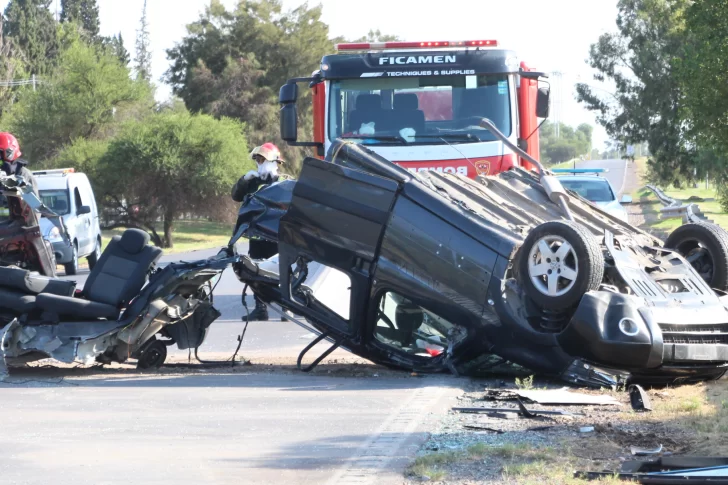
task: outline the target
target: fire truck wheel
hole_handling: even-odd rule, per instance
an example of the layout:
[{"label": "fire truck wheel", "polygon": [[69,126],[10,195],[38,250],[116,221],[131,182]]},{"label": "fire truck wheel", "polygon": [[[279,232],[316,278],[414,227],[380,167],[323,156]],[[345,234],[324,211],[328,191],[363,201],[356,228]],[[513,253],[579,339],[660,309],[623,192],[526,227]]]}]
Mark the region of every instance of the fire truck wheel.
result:
[{"label": "fire truck wheel", "polygon": [[550,310],[565,310],[577,304],[586,292],[598,289],[603,279],[604,265],[603,254],[598,242],[586,228],[571,221],[550,221],[537,226],[528,234],[520,251],[517,275],[526,293],[539,307]]},{"label": "fire truck wheel", "polygon": [[665,242],[665,247],[676,251],[687,260],[706,282],[712,288],[724,291],[728,289],[728,233],[719,226],[703,222],[691,223],[680,226],[671,233]]}]

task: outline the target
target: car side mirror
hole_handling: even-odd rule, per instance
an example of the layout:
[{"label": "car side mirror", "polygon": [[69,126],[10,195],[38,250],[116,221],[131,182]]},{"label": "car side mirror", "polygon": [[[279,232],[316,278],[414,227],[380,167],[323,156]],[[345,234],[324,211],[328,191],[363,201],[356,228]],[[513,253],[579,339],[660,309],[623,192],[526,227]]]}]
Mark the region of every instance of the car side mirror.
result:
[{"label": "car side mirror", "polygon": [[89,206],[85,206],[85,205],[78,208],[77,214],[80,215],[90,214],[91,213],[91,209]]},{"label": "car side mirror", "polygon": [[289,104],[297,102],[298,89],[298,85],[294,82],[290,82],[285,84],[280,88],[279,93],[279,104]]},{"label": "car side mirror", "polygon": [[620,201],[621,204],[632,204],[633,200],[632,196],[628,195],[623,195]]},{"label": "car side mirror", "polygon": [[280,131],[282,139],[287,142],[296,142],[297,138],[297,107],[295,103],[283,105],[280,111]]},{"label": "car side mirror", "polygon": [[550,109],[550,89],[547,87],[543,87],[538,89],[537,95],[536,106],[536,116],[539,118],[548,118]]}]

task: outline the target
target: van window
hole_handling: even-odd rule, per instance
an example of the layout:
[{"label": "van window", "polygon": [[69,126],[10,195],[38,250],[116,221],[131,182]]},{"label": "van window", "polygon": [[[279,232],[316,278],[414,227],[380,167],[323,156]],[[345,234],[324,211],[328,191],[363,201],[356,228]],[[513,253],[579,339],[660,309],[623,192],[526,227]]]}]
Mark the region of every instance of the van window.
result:
[{"label": "van window", "polygon": [[78,188],[74,188],[74,195],[76,210],[77,212],[80,208],[80,207],[84,205]]},{"label": "van window", "polygon": [[70,209],[69,202],[68,191],[60,189],[61,190],[40,190],[39,193],[44,204],[58,215],[64,215],[68,214]]}]

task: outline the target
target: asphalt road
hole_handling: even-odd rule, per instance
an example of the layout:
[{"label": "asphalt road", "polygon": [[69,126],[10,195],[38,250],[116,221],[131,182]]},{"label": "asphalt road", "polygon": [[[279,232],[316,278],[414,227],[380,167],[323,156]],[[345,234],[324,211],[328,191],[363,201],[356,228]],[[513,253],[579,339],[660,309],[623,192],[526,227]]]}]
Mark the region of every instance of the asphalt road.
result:
[{"label": "asphalt road", "polygon": [[625,184],[625,178],[627,175],[627,162],[624,160],[615,159],[617,160],[588,160],[576,163],[576,168],[605,168],[609,171],[599,175],[608,179],[616,192],[618,198],[621,197]]},{"label": "asphalt road", "polygon": [[[155,372],[142,372],[117,366],[111,369],[41,368],[13,369],[9,379],[0,383],[3,406],[3,430],[0,434],[0,482],[4,484],[121,484],[136,483],[213,484],[402,484],[402,473],[442,412],[452,406],[466,380],[448,376],[416,377],[368,365],[323,364],[311,374],[258,363],[278,358],[290,364],[313,336],[295,324],[274,320],[250,325],[240,352],[255,365],[230,368],[191,368],[167,367]],[[231,355],[236,345],[236,337],[242,329],[240,297],[242,286],[228,268],[215,291],[214,303],[224,315],[214,324],[199,357]],[[217,249],[164,257],[161,262],[203,259],[216,253]],[[187,352],[175,351],[167,360],[186,361]],[[82,285],[89,273],[85,270],[74,278]],[[352,357],[343,350],[330,356]]]}]

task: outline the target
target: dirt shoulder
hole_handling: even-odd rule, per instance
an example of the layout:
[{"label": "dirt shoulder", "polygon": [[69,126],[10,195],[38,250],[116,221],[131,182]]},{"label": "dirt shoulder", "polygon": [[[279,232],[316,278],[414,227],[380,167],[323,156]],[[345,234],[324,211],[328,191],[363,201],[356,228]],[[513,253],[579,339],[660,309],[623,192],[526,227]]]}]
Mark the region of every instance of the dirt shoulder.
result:
[{"label": "dirt shoulder", "polygon": [[[662,446],[664,454],[696,454],[717,456],[728,451],[728,444],[719,438],[728,428],[728,381],[721,381],[673,388],[648,390],[653,406],[653,412],[633,412],[626,392],[574,390],[590,394],[608,394],[614,396],[622,406],[543,406],[533,403],[526,404],[529,410],[547,409],[571,412],[575,416],[546,416],[534,418],[519,417],[511,419],[451,411],[444,418],[408,469],[404,482],[410,485],[423,482],[462,485],[471,483],[548,484],[587,483],[573,477],[575,471],[618,471],[623,461],[638,459],[630,452],[633,446],[653,449]],[[495,407],[516,409],[516,402],[492,400],[483,389],[463,394],[458,407]],[[561,387],[555,383],[544,383],[549,387]]]}]

